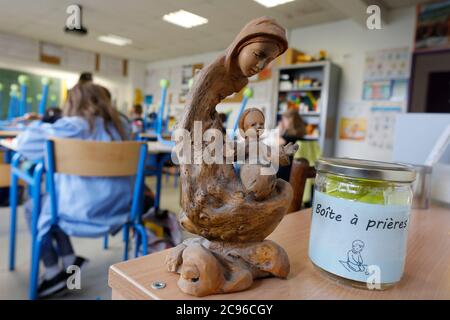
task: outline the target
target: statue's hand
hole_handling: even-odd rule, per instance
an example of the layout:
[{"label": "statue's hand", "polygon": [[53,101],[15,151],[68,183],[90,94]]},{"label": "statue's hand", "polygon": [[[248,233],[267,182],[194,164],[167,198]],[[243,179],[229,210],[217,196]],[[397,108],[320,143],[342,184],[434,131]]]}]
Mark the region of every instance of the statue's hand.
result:
[{"label": "statue's hand", "polygon": [[177,246],[176,247],[171,249],[169,253],[166,257],[165,262],[168,271],[173,272],[177,272],[179,267],[182,263],[182,254],[186,246],[186,245],[182,243]]},{"label": "statue's hand", "polygon": [[299,147],[299,145],[297,144],[289,143],[284,146],[284,150],[287,155],[292,155],[296,153]]}]

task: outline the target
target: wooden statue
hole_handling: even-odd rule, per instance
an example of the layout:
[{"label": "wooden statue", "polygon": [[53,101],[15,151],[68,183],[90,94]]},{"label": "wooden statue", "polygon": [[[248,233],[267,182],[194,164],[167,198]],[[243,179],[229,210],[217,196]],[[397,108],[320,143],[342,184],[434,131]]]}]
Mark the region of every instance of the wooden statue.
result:
[{"label": "wooden statue", "polygon": [[[177,284],[183,292],[197,296],[240,291],[249,288],[255,278],[273,276],[285,278],[288,274],[290,266],[286,252],[277,244],[265,238],[273,232],[287,211],[292,199],[292,189],[289,183],[272,175],[260,177],[258,165],[243,165],[240,170],[240,174],[236,174],[233,164],[203,164],[181,164],[182,200],[182,211],[180,215],[180,222],[184,229],[201,237],[188,239],[178,246],[172,249],[166,259],[167,270],[181,274]],[[190,91],[185,110],[178,127],[186,130],[193,134],[195,121],[201,121],[203,132],[212,128],[222,130],[221,120],[214,107],[227,96],[239,91],[247,85],[248,78],[263,70],[266,65],[287,50],[286,30],[269,17],[261,17],[248,23],[237,36],[225,53],[198,74]],[[257,132],[264,128],[264,115],[252,108],[240,117],[240,130],[245,131],[251,128]],[[280,149],[280,164],[287,164],[290,155],[296,151],[296,146],[290,145]]]}]

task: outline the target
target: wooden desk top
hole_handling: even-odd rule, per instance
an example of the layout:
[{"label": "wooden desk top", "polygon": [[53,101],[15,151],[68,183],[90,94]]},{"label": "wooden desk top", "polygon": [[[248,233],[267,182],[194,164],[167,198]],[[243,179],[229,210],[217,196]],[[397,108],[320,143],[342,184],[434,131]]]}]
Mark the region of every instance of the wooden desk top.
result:
[{"label": "wooden desk top", "polygon": [[172,146],[161,143],[157,141],[153,142],[147,142],[148,148],[148,152],[152,154],[167,153],[171,153],[172,149]]},{"label": "wooden desk top", "polygon": [[8,138],[15,137],[22,131],[16,130],[0,130],[0,138]]},{"label": "wooden desk top", "polygon": [[10,150],[16,151],[17,147],[16,143],[14,142],[17,140],[13,139],[0,139],[0,146]]},{"label": "wooden desk top", "polygon": [[[157,138],[157,134],[154,132],[148,132],[139,134],[140,136],[140,137],[144,138],[153,139]],[[171,139],[171,135],[169,134],[164,134],[161,136],[165,139],[169,140]]]},{"label": "wooden desk top", "polygon": [[[434,207],[428,210],[413,210],[409,233],[408,250],[405,273],[401,282],[391,289],[384,291],[372,291],[352,288],[337,284],[324,276],[313,266],[308,257],[308,245],[310,222],[310,210],[304,210],[286,216],[276,230],[269,238],[282,245],[290,257],[291,271],[287,279],[271,278],[256,280],[251,288],[246,291],[224,295],[216,295],[205,297],[200,299],[266,299],[270,300],[279,299],[450,299],[450,209]],[[199,299],[182,293],[177,286],[179,275],[167,272],[163,262],[167,251],[157,253],[113,265],[109,268],[109,285],[113,291],[113,298],[124,299]],[[158,290],[152,289],[151,284],[155,281],[162,281],[166,283],[166,288]]]}]

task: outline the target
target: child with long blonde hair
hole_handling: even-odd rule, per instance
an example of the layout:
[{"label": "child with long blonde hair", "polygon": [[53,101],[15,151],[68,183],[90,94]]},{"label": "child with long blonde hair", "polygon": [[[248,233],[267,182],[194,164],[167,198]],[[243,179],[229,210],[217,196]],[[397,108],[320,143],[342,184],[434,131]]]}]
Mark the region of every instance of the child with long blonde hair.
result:
[{"label": "child with long blonde hair", "polygon": [[[56,174],[55,179],[59,217],[57,226],[52,226],[51,221],[50,200],[45,194],[38,222],[38,234],[42,237],[41,258],[45,267],[44,280],[39,284],[38,297],[45,297],[65,289],[68,275],[64,270],[70,265],[84,266],[88,260],[81,257],[76,257],[70,241],[69,236],[99,236],[118,228],[126,222],[129,213],[132,197],[132,179],[125,177],[113,178],[91,177],[82,177],[70,175]],[[23,133],[18,136],[18,152],[30,160],[42,160],[45,155],[45,143],[50,137],[69,138],[98,141],[120,141],[129,139],[130,135],[128,124],[121,117],[118,111],[113,108],[108,90],[91,82],[76,84],[68,93],[67,100],[63,108],[63,117],[53,124],[37,121],[31,124]]]}]

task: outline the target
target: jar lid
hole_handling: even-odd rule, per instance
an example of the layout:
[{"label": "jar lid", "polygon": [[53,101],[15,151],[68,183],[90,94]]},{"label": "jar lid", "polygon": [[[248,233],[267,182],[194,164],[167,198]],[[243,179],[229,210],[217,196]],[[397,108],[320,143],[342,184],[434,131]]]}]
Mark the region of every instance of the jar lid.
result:
[{"label": "jar lid", "polygon": [[403,164],[382,162],[357,159],[343,158],[321,158],[316,161],[316,170],[349,177],[373,180],[378,180],[394,182],[412,182],[415,180],[416,174],[415,170],[411,167]]}]

